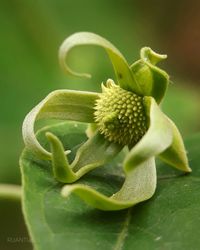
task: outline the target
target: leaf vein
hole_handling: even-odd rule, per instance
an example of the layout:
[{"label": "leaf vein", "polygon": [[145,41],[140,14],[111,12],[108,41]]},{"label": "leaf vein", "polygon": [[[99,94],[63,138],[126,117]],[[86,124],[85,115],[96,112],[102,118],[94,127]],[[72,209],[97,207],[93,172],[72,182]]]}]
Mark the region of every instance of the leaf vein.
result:
[{"label": "leaf vein", "polygon": [[127,238],[128,233],[128,229],[131,219],[131,213],[132,209],[129,209],[126,215],[126,217],[124,221],[122,229],[118,236],[117,241],[114,247],[113,246],[113,250],[122,250],[125,240],[126,236]]}]

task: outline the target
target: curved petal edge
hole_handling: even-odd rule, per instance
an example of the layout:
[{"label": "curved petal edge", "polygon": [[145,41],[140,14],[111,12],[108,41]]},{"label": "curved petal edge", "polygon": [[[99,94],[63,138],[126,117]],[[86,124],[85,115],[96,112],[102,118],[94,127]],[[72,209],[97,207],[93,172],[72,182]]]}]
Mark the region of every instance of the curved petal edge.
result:
[{"label": "curved petal edge", "polygon": [[92,206],[101,210],[105,210],[109,211],[126,209],[135,205],[138,203],[148,199],[152,197],[155,191],[156,185],[156,173],[155,160],[156,159],[152,158],[134,168],[130,171],[126,175],[125,181],[121,189],[116,193],[109,197],[97,191],[91,187],[86,185],[80,184],[65,185],[61,191],[61,195],[66,198],[72,193],[77,195],[88,204]]},{"label": "curved petal edge", "polygon": [[191,172],[192,170],[189,166],[187,155],[183,141],[182,137],[178,129],[174,123],[168,118],[169,121],[173,132],[173,140],[171,146],[168,148],[162,153],[159,156],[163,161],[176,168],[182,171],[187,172]]},{"label": "curved petal edge", "polygon": [[28,113],[24,120],[22,130],[24,142],[27,148],[31,149],[33,153],[34,153],[39,157],[43,159],[47,159],[47,160],[51,159],[51,153],[44,149],[40,144],[37,139],[35,135],[34,127],[37,120],[47,118],[51,118],[61,120],[68,120],[84,122],[88,123],[95,122],[93,117],[95,101],[98,99],[98,93],[67,90],[58,90],[52,92]]}]

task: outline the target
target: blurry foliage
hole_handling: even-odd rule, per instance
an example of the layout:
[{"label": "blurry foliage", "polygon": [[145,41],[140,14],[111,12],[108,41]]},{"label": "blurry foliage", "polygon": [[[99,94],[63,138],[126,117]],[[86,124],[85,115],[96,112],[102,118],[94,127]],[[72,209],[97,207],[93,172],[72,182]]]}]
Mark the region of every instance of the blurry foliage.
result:
[{"label": "blurry foliage", "polygon": [[18,249],[23,250],[27,250],[32,249],[31,241],[27,232],[23,217],[19,200],[12,200],[8,198],[7,200],[1,200],[0,198],[0,219],[1,223],[0,238],[0,249],[7,250],[14,250]]},{"label": "blurry foliage", "polygon": [[[162,37],[171,36],[166,21],[172,27],[172,17],[175,21],[175,15],[163,19],[163,15],[168,16],[163,10],[164,6],[154,1],[152,5],[147,1],[111,0],[91,1],[70,0],[66,1],[40,0],[36,1],[30,0],[15,0],[9,1],[3,0],[0,4],[0,29],[1,33],[0,46],[1,51],[0,64],[0,82],[1,86],[0,97],[1,106],[0,135],[1,144],[0,149],[0,182],[20,183],[20,175],[18,165],[18,158],[23,146],[21,131],[22,122],[26,114],[38,102],[51,91],[55,89],[64,88],[99,91],[101,82],[113,76],[112,66],[108,63],[107,56],[99,48],[77,48],[71,55],[71,64],[74,69],[91,72],[94,77],[90,80],[85,80],[67,77],[60,70],[57,58],[58,48],[65,37],[77,31],[90,31],[100,34],[115,44],[124,54],[130,63],[137,59],[139,50],[144,45],[150,46],[158,52],[168,52],[171,58],[170,46],[163,41]],[[200,125],[198,119],[199,95],[197,90],[193,91],[188,86],[186,91],[184,85],[178,83],[173,76],[174,85],[169,88],[169,92],[163,107],[168,114],[179,126],[182,133],[190,134],[200,129]],[[173,68],[169,66],[170,59],[164,63],[163,69],[170,68],[170,73],[174,76]],[[162,24],[168,28],[168,33],[162,29]],[[181,79],[191,74],[185,72]],[[182,18],[180,12],[178,18]],[[174,65],[178,62],[174,59]],[[82,55],[77,58],[78,53]]]},{"label": "blurry foliage", "polygon": [[157,44],[161,51],[165,51],[169,55],[168,64],[171,72],[176,73],[176,75],[182,76],[182,78],[191,81],[189,83],[200,87],[200,77],[199,79],[200,65],[199,61],[200,55],[199,45],[200,43],[200,15],[200,2],[195,0],[180,0],[172,1],[174,0],[162,1],[157,0],[145,1],[140,1],[136,0],[138,7],[138,12],[142,11],[143,13],[140,17],[140,21],[142,20],[144,26],[147,27],[150,36],[154,36],[158,42]]},{"label": "blurry foliage", "polygon": [[164,112],[168,114],[169,116],[175,123],[180,129],[181,133],[183,133],[185,136],[190,135],[200,130],[199,108],[200,106],[200,93],[196,92],[194,88],[191,88],[187,86],[183,87],[179,83],[181,82],[177,82],[177,83],[172,84],[169,88],[165,98],[162,104],[162,108]]}]

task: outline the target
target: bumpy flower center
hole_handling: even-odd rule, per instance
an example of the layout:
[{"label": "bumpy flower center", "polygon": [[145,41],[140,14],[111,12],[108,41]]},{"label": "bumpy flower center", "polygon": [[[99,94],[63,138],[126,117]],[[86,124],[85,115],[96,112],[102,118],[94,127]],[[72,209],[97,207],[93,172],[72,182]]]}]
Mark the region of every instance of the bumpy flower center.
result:
[{"label": "bumpy flower center", "polygon": [[106,86],[102,85],[102,92],[99,99],[97,101],[95,108],[95,120],[98,125],[100,132],[110,141],[118,143],[122,145],[126,145],[133,146],[138,142],[145,133],[147,129],[147,119],[144,108],[143,103],[143,97],[137,95],[131,92],[125,90],[114,84],[113,80],[107,80]]}]

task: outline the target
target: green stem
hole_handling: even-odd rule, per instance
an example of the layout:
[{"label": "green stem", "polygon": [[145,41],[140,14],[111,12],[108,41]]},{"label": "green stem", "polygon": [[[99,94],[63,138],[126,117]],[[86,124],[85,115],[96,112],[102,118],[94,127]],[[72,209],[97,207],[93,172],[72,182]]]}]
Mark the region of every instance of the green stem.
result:
[{"label": "green stem", "polygon": [[22,195],[22,191],[21,186],[17,185],[9,184],[0,184],[0,200],[6,199],[15,200],[21,200]]}]

